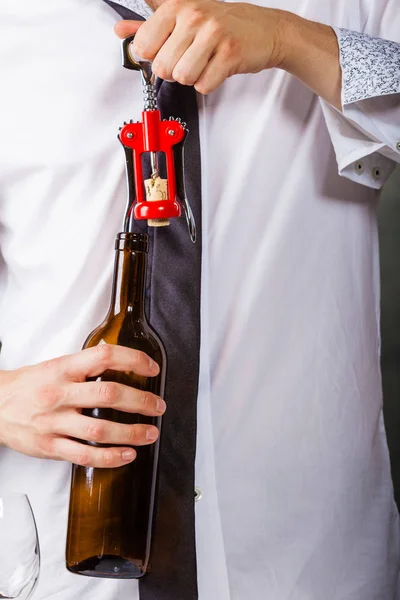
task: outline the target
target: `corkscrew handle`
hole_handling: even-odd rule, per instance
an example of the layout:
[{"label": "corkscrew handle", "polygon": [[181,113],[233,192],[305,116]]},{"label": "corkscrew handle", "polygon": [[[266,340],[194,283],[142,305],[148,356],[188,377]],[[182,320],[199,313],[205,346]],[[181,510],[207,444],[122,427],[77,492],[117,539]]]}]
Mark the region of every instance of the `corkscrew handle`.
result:
[{"label": "corkscrew handle", "polygon": [[140,72],[142,80],[144,99],[144,110],[157,110],[157,97],[155,85],[155,76],[152,71],[152,66],[150,61],[147,61],[135,56],[132,52],[132,43],[134,40],[135,36],[134,34],[122,40],[121,46],[122,56],[122,65],[126,68]]}]

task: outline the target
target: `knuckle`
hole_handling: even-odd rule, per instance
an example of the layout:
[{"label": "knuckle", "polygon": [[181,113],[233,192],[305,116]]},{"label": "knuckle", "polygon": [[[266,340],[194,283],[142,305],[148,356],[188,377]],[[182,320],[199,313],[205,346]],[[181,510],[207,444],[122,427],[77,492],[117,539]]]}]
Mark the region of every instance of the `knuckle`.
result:
[{"label": "knuckle", "polygon": [[145,59],[154,59],[154,52],[152,48],[151,43],[152,36],[147,33],[146,22],[139,30],[136,35],[133,45],[133,52],[138,56]]},{"label": "knuckle", "polygon": [[208,19],[207,24],[207,32],[209,36],[209,37],[216,38],[221,37],[223,33],[223,29],[222,25],[218,19],[217,17],[213,16]]},{"label": "knuckle", "polygon": [[194,87],[195,87],[196,91],[203,95],[206,95],[210,93],[214,90],[212,90],[210,85],[205,82],[199,82],[201,83],[196,83]]},{"label": "knuckle", "polygon": [[173,72],[172,77],[173,79],[183,85],[193,85],[194,81],[192,76],[187,72],[184,70],[179,69],[175,69]]},{"label": "knuckle", "polygon": [[108,449],[105,449],[103,453],[103,464],[107,467],[113,466],[113,465],[115,462],[114,458],[114,454],[112,450]]},{"label": "knuckle", "polygon": [[43,370],[48,371],[52,369],[54,365],[54,359],[50,360],[47,360],[41,363],[41,365],[40,365]]},{"label": "knuckle", "polygon": [[75,464],[86,467],[86,466],[90,466],[90,455],[89,451],[84,448],[83,449],[77,452],[73,461],[74,463]]},{"label": "knuckle", "polygon": [[164,80],[170,80],[172,76],[171,72],[171,68],[170,70],[167,65],[166,65],[162,62],[157,61],[157,62],[153,64],[153,70],[155,74],[159,77]]},{"label": "knuckle", "polygon": [[147,410],[151,408],[153,403],[152,402],[152,395],[148,392],[142,392],[140,399],[140,403],[142,408]]},{"label": "knuckle", "polygon": [[239,52],[240,48],[237,40],[230,38],[225,40],[220,49],[221,55],[224,60],[231,60],[239,57]]},{"label": "knuckle", "polygon": [[143,364],[145,361],[147,365],[148,358],[146,358],[146,354],[143,352],[139,350],[132,350],[132,361],[134,366],[139,366]]},{"label": "knuckle", "polygon": [[60,387],[55,384],[47,383],[40,386],[37,392],[37,403],[40,408],[46,411],[53,410],[58,404],[62,396],[62,391]]},{"label": "knuckle", "polygon": [[118,398],[118,385],[114,382],[101,382],[99,385],[98,393],[101,404],[109,406],[109,405],[113,405],[117,402]]},{"label": "knuckle", "polygon": [[85,428],[85,439],[89,441],[93,441],[95,442],[100,441],[104,439],[105,429],[104,431],[104,426],[96,423],[89,423]]},{"label": "knuckle", "polygon": [[52,358],[54,359],[47,360],[42,362],[40,366],[44,370],[48,372],[51,371],[55,370],[56,368],[59,364],[61,360],[60,358]]},{"label": "knuckle", "polygon": [[204,21],[205,17],[205,12],[202,8],[198,7],[194,7],[196,8],[191,8],[188,12],[186,16],[186,23],[188,28],[195,28],[197,27]]},{"label": "knuckle", "polygon": [[134,444],[139,442],[142,436],[141,433],[140,427],[136,426],[138,425],[134,425],[129,427],[128,432],[128,444],[134,445]]},{"label": "knuckle", "polygon": [[110,361],[112,354],[113,350],[111,345],[107,344],[100,344],[96,346],[96,351],[99,363],[100,366],[106,368],[108,365]]},{"label": "knuckle", "polygon": [[49,457],[53,456],[54,452],[55,442],[55,438],[50,436],[40,436],[40,435],[36,437],[36,446],[38,450],[43,457]]},{"label": "knuckle", "polygon": [[145,43],[140,43],[138,42],[135,46],[135,54],[136,54],[142,58],[148,60],[152,60],[154,57],[154,51]]}]

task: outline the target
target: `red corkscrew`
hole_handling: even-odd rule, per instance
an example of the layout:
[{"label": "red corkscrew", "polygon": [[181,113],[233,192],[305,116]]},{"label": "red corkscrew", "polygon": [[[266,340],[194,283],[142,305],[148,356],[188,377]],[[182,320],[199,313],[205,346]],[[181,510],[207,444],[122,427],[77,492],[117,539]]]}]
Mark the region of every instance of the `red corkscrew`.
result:
[{"label": "red corkscrew", "polygon": [[[130,50],[134,35],[122,40],[122,56],[123,66],[141,73],[144,95],[144,108],[141,122],[128,122],[120,129],[119,138],[125,150],[128,188],[128,203],[124,226],[126,231],[130,229],[132,217],[138,220],[147,220],[149,225],[154,226],[169,225],[169,219],[181,216],[181,206],[183,206],[191,239],[195,242],[196,232],[193,214],[186,196],[184,181],[184,158],[183,151],[185,139],[188,132],[185,124],[179,119],[170,118],[166,120],[161,120],[161,114],[157,107],[155,79],[150,62],[134,58]],[[145,181],[143,173],[143,158],[146,154],[150,160],[152,175]],[[160,163],[162,163],[163,177],[161,177]]]}]

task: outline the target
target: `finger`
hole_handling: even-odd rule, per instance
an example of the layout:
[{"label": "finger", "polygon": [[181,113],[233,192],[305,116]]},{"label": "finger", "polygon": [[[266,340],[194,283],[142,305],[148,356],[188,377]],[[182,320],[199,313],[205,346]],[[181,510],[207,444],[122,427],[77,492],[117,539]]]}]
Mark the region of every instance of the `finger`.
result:
[{"label": "finger", "polygon": [[229,67],[221,58],[217,52],[211,59],[202,73],[195,83],[194,86],[199,93],[206,95],[216,90],[230,75]]},{"label": "finger", "polygon": [[81,440],[103,444],[138,446],[148,445],[155,442],[159,436],[159,432],[158,428],[152,425],[138,424],[131,425],[112,422],[107,420],[88,417],[76,412],[71,412],[53,420],[53,428],[54,433],[75,438]]},{"label": "finger", "polygon": [[62,375],[76,381],[83,381],[88,377],[93,377],[101,375],[105,370],[128,371],[132,371],[139,375],[148,376],[156,376],[159,372],[159,367],[152,359],[143,352],[120,346],[105,344],[99,344],[98,346],[86,349],[78,353],[51,360],[46,363],[42,363],[42,367],[49,369],[53,369]]},{"label": "finger", "polygon": [[78,409],[89,408],[110,408],[129,413],[136,413],[147,416],[158,416],[164,413],[166,408],[164,400],[151,392],[139,390],[125,385],[107,381],[101,382],[96,382],[70,383],[66,388],[65,400],[68,405]]},{"label": "finger", "polygon": [[192,30],[177,25],[170,36],[163,45],[153,61],[152,68],[153,72],[159,77],[165,80],[173,80],[172,73],[176,65],[192,43],[194,39],[194,34]]},{"label": "finger", "polygon": [[149,60],[153,60],[161,48],[174,30],[176,23],[176,12],[168,5],[162,5],[139,29],[136,34],[133,44],[134,53],[143,58]]},{"label": "finger", "polygon": [[137,30],[145,23],[142,21],[127,20],[123,20],[116,23],[114,27],[114,31],[119,38],[123,39],[131,35],[136,34]]},{"label": "finger", "polygon": [[206,68],[214,53],[218,40],[211,38],[206,30],[201,30],[196,37],[191,45],[187,49],[175,66],[172,72],[172,79],[184,85],[194,85]]},{"label": "finger", "polygon": [[124,447],[100,448],[87,445],[65,438],[54,438],[53,447],[53,453],[52,458],[59,460],[64,460],[79,465],[87,467],[104,468],[116,468],[127,464],[133,461],[136,457],[137,453],[133,448]]}]

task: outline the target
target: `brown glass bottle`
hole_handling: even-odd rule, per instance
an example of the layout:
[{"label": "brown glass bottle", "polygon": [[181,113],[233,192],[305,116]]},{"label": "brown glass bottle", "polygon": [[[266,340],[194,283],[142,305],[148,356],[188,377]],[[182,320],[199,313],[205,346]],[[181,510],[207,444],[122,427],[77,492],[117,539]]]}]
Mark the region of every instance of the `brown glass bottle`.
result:
[{"label": "brown glass bottle", "polygon": [[[97,577],[120,578],[137,578],[142,576],[148,568],[156,488],[156,482],[159,441],[153,444],[137,447],[137,458],[126,466],[109,469],[92,468],[73,465],[66,554],[67,569],[75,573]],[[110,309],[103,323],[91,333],[84,344],[84,348],[95,346],[102,343],[117,344],[144,351],[160,365],[160,374],[156,377],[138,376],[132,372],[105,371],[98,380],[114,381],[163,396],[165,379],[166,361],[163,345],[146,320],[144,308],[145,281],[148,241],[146,234],[122,233],[117,235],[113,288]],[[84,410],[88,416],[129,424],[142,423],[161,426],[161,417],[154,418],[108,409]]]}]

